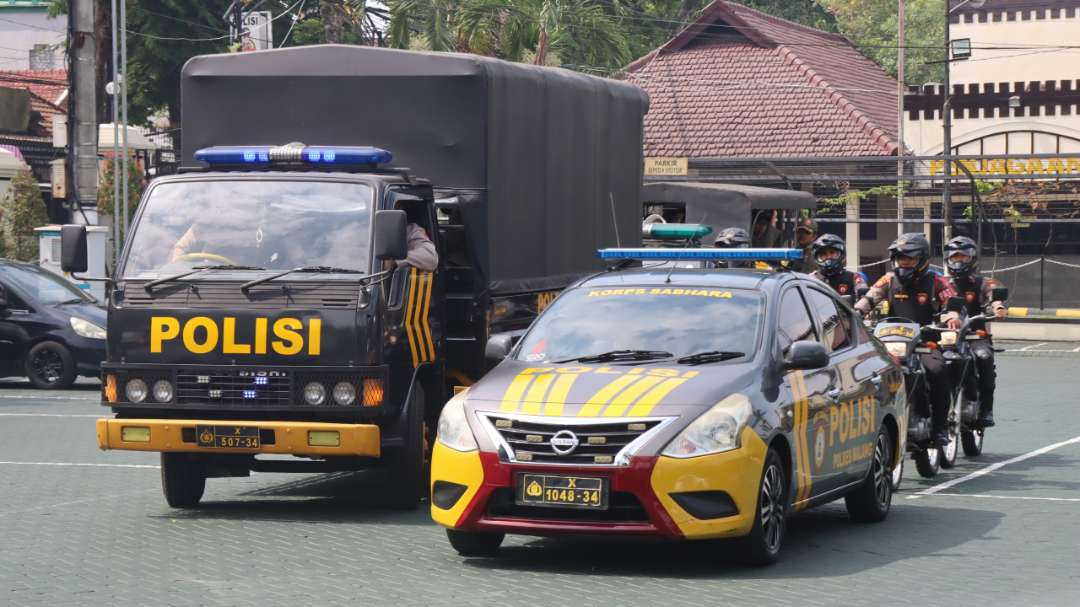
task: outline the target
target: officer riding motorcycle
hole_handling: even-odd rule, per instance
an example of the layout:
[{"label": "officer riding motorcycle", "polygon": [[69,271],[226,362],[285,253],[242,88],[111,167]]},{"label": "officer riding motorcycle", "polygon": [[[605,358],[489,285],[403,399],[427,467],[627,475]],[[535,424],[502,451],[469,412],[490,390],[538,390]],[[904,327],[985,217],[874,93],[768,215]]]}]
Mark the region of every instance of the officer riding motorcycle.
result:
[{"label": "officer riding motorcycle", "polygon": [[[882,301],[887,301],[891,316],[904,317],[924,326],[933,325],[944,310],[948,299],[956,294],[948,280],[929,270],[930,258],[930,242],[922,233],[907,233],[895,240],[888,249],[894,270],[882,276],[856,304],[855,308],[865,319]],[[951,404],[952,381],[941,352],[935,349],[919,355],[929,386],[929,395],[932,423],[932,441],[941,448],[950,442],[946,418]],[[944,317],[949,328],[956,331],[961,327],[960,315],[955,312],[946,312]]]},{"label": "officer riding motorcycle", "polygon": [[[992,299],[996,283],[993,279],[980,276],[978,272],[978,247],[975,241],[965,236],[957,236],[949,241],[944,248],[945,263],[949,271],[951,285],[958,295],[964,300],[967,314],[971,316],[986,314],[998,319],[1004,319],[1008,313],[1004,302]],[[985,428],[994,426],[993,409],[996,374],[993,345],[988,337],[972,344],[977,372],[977,399],[971,392],[975,386],[964,385],[969,400],[979,400],[978,427]],[[986,330],[986,321],[977,320],[972,322],[971,330]]]},{"label": "officer riding motorcycle", "polygon": [[[748,248],[751,246],[751,238],[749,234],[745,229],[737,227],[728,227],[719,232],[714,242],[714,247],[727,249]],[[754,261],[719,261],[715,263],[717,268],[753,268],[758,267]]]},{"label": "officer riding motorcycle", "polygon": [[824,234],[816,239],[812,246],[812,255],[818,267],[811,275],[828,284],[841,296],[849,298],[853,302],[856,294],[866,287],[865,279],[859,274],[845,269],[846,257],[846,242],[838,236],[831,234]]}]

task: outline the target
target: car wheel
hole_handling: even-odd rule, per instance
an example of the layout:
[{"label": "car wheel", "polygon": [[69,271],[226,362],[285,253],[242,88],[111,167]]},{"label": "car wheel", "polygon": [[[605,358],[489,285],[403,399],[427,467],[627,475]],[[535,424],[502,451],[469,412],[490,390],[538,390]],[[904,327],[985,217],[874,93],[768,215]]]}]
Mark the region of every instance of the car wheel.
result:
[{"label": "car wheel", "polygon": [[893,489],[891,481],[892,441],[886,426],[882,426],[878,433],[868,474],[862,483],[845,497],[845,504],[850,517],[857,522],[880,522],[886,518],[890,509]]},{"label": "car wheel", "polygon": [[27,354],[25,362],[26,374],[30,382],[34,387],[42,389],[62,389],[70,387],[74,383],[76,376],[76,370],[74,360],[70,352],[63,344],[53,341],[44,341],[33,346]]},{"label": "car wheel", "polygon": [[758,499],[753,528],[748,536],[744,539],[743,561],[748,564],[758,566],[771,564],[776,561],[786,533],[786,521],[789,481],[780,456],[774,449],[770,448],[766,456],[759,487]]},{"label": "car wheel", "polygon": [[425,428],[424,417],[424,392],[418,383],[414,390],[407,419],[405,440],[402,446],[388,451],[385,458],[386,492],[382,502],[385,507],[401,510],[415,510],[418,506],[422,496],[426,495],[427,488],[424,479],[424,455],[425,443],[424,432]]},{"label": "car wheel", "polygon": [[936,447],[928,447],[930,448],[921,449],[915,452],[914,457],[919,475],[925,478],[931,478],[936,476],[940,470],[941,450]]},{"label": "car wheel", "polygon": [[168,504],[175,508],[193,508],[198,505],[204,493],[207,475],[205,465],[194,456],[190,454],[180,453],[161,453],[161,476],[163,493]]},{"label": "car wheel", "polygon": [[982,455],[985,431],[981,428],[976,430],[964,430],[961,435],[963,449],[965,456],[972,457]]},{"label": "car wheel", "polygon": [[461,556],[472,557],[491,556],[496,554],[505,537],[505,533],[496,533],[474,532],[452,529],[446,529],[447,537],[451,545]]}]

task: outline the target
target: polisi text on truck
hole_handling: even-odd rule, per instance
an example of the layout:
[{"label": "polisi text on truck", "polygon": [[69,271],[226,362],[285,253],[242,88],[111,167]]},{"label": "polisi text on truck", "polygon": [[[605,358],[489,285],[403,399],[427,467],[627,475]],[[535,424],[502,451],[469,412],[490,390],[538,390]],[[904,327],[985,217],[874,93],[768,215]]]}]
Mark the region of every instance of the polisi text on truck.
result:
[{"label": "polisi text on truck", "polygon": [[290,356],[305,354],[315,356],[320,354],[322,322],[319,318],[300,319],[293,317],[280,317],[272,320],[264,317],[255,318],[253,322],[253,338],[248,342],[240,339],[237,329],[237,319],[233,317],[213,318],[206,316],[197,316],[184,320],[169,316],[152,316],[150,320],[150,353],[161,354],[166,342],[179,341],[188,352],[195,354],[206,354],[216,351],[226,354],[266,354],[270,350],[279,355]]}]

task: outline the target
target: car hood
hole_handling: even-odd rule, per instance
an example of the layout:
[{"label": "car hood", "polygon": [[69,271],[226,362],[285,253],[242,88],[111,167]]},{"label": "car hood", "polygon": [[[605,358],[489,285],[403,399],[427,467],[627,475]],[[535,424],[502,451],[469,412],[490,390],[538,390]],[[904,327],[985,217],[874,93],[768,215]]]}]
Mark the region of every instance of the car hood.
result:
[{"label": "car hood", "polygon": [[55,307],[58,311],[67,315],[84,319],[105,329],[107,320],[107,312],[102,306],[91,303],[81,303],[79,304],[68,304]]}]

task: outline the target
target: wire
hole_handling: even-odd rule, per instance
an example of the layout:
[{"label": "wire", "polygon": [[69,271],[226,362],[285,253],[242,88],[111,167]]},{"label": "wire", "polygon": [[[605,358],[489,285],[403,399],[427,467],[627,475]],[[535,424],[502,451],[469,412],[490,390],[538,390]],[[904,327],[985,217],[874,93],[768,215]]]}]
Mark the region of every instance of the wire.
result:
[{"label": "wire", "polygon": [[[175,36],[162,36],[124,29],[126,33],[150,39],[169,41],[196,42],[197,43],[218,41],[233,37],[233,33],[227,33],[221,36],[201,38],[194,38]],[[288,14],[297,6],[307,0],[298,0],[280,14],[271,18],[270,22],[275,21]]]},{"label": "wire", "polygon": [[17,25],[34,29],[45,31],[62,35],[66,35],[66,28],[56,30],[44,27],[29,23],[18,21],[0,16],[0,21],[8,22]]},{"label": "wire", "polygon": [[290,25],[289,29],[284,37],[279,44],[279,47],[284,47],[293,30],[298,22],[302,19],[303,10],[307,0],[304,0],[297,12],[297,14]]},{"label": "wire", "polygon": [[136,4],[131,6],[140,12],[160,17],[181,23],[210,30],[216,32],[225,32],[223,28],[203,23],[193,21],[150,10]]}]

